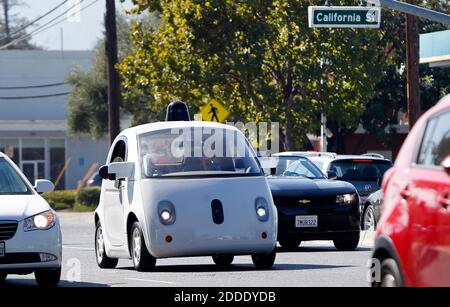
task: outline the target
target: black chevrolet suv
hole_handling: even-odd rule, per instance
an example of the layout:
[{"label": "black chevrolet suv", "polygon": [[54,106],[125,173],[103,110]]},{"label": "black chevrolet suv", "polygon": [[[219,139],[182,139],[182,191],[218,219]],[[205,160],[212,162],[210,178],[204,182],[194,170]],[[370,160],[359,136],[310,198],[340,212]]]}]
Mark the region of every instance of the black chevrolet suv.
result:
[{"label": "black chevrolet suv", "polygon": [[278,240],[281,246],[286,249],[297,248],[301,241],[314,240],[333,240],[335,247],[339,250],[353,250],[357,248],[360,237],[360,210],[358,193],[353,185],[344,181],[329,180],[307,157],[288,155],[280,153],[271,157],[276,161],[268,179],[274,202],[278,211]]}]

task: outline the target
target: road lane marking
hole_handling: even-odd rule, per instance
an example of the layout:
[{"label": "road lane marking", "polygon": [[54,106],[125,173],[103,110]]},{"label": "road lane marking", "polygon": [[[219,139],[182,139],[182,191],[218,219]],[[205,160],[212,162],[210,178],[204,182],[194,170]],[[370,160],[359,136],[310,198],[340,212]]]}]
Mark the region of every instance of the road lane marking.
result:
[{"label": "road lane marking", "polygon": [[156,283],[173,284],[177,284],[174,282],[163,281],[155,280],[142,279],[136,278],[125,278],[128,280],[134,281],[151,282]]}]

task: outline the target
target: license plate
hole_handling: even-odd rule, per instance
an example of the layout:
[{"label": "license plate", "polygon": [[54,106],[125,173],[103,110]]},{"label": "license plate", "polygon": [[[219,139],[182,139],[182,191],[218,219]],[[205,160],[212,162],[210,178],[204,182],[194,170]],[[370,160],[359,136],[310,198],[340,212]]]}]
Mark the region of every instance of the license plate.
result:
[{"label": "license plate", "polygon": [[0,257],[4,257],[5,255],[5,244],[4,242],[0,242]]},{"label": "license plate", "polygon": [[295,226],[299,228],[310,227],[317,227],[318,225],[318,216],[316,215],[305,215],[301,216],[296,216],[295,222]]}]

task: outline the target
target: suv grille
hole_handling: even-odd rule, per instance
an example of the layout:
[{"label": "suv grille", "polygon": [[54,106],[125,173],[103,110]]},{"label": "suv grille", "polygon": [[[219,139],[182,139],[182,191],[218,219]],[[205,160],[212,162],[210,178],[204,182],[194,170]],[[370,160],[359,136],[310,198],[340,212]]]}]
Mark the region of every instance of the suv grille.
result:
[{"label": "suv grille", "polygon": [[0,240],[7,240],[12,238],[15,234],[17,229],[18,223],[19,222],[11,221],[0,221]]}]

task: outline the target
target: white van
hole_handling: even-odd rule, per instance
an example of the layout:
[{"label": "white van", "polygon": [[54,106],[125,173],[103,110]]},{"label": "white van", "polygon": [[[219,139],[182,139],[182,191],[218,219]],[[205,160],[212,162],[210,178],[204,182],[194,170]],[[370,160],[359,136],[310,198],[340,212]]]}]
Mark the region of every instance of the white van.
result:
[{"label": "white van", "polygon": [[277,225],[277,213],[267,181],[253,150],[241,132],[232,126],[208,122],[192,121],[177,121],[148,124],[124,130],[115,140],[108,155],[107,164],[100,169],[99,174],[103,179],[100,202],[95,214],[96,232],[95,246],[98,265],[102,268],[115,268],[119,258],[132,259],[136,270],[147,271],[154,268],[157,258],[197,256],[211,256],[217,265],[226,266],[231,264],[235,255],[251,255],[256,268],[269,268],[273,265],[276,255]]}]

